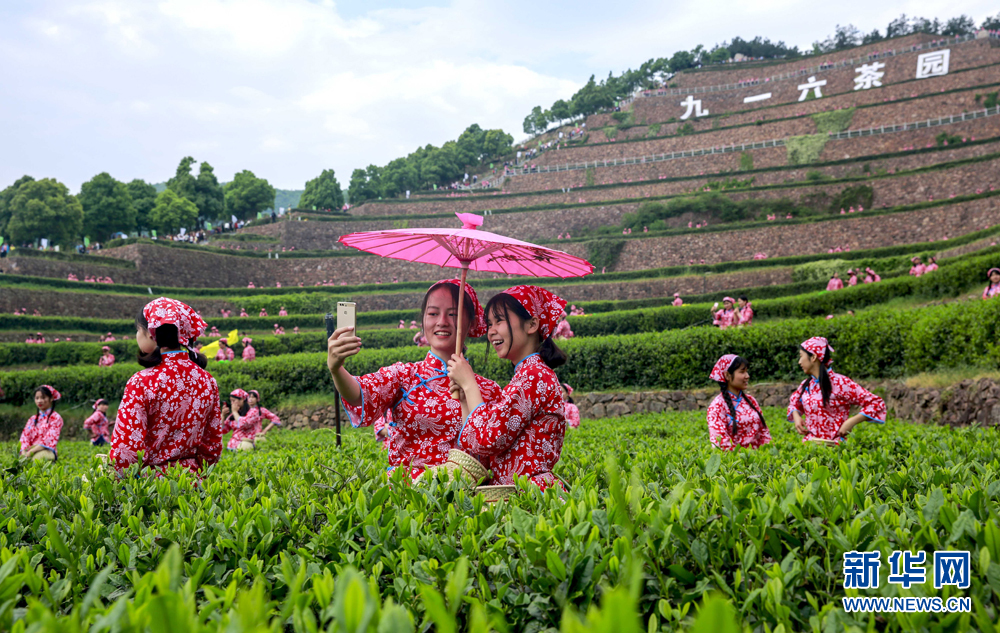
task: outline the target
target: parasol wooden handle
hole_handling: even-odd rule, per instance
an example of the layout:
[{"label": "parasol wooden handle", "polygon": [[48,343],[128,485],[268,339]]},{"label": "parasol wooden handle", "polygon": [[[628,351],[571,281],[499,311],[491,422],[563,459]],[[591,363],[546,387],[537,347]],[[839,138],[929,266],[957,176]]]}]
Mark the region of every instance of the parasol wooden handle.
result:
[{"label": "parasol wooden handle", "polygon": [[[469,262],[462,262],[461,276],[460,280],[456,329],[456,348],[455,353],[461,355],[464,342],[464,338],[462,335],[462,326],[466,279],[468,270]],[[460,399],[457,391],[451,394],[452,399],[456,400]]]}]

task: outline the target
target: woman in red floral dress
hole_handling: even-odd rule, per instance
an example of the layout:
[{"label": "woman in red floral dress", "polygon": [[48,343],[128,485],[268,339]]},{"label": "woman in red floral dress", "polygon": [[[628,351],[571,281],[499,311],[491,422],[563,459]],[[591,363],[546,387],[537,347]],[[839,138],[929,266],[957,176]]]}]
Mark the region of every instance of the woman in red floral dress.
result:
[{"label": "woman in red floral dress", "polygon": [[91,444],[94,446],[102,446],[108,444],[107,440],[109,433],[109,422],[106,415],[109,407],[109,403],[106,399],[100,398],[93,404],[94,413],[85,420],[83,425],[85,429],[89,431],[91,435]]},{"label": "woman in red floral dress", "polygon": [[207,325],[190,306],[172,299],[162,297],[147,304],[136,318],[136,338],[140,352],[138,363],[146,368],[133,375],[128,381],[118,410],[109,457],[112,464],[119,473],[139,462],[138,453],[143,451],[142,466],[150,466],[163,473],[171,466],[178,465],[196,472],[218,461],[222,448],[222,424],[217,383],[205,369],[207,358],[190,350]]},{"label": "woman in red floral dress", "polygon": [[710,379],[719,384],[721,393],[713,399],[708,409],[707,418],[711,443],[720,449],[732,451],[738,446],[756,449],[770,442],[771,436],[757,401],[745,391],[749,384],[748,361],[734,354],[727,354],[719,359],[710,374]]},{"label": "woman in red floral dress", "polygon": [[251,450],[255,448],[254,442],[256,437],[261,431],[261,420],[259,410],[255,407],[251,408],[248,403],[249,397],[248,393],[240,388],[236,388],[230,395],[229,414],[225,416],[223,433],[232,431],[232,435],[227,444],[227,450]]},{"label": "woman in red floral dress", "polygon": [[[343,366],[345,361],[361,349],[361,339],[350,328],[340,328],[328,339],[328,366],[353,426],[372,426],[390,410],[392,430],[388,435],[387,451],[390,468],[405,467],[413,478],[419,477],[427,467],[443,464],[455,442],[462,419],[461,403],[451,398],[445,360],[453,353],[456,346],[459,279],[437,281],[427,292],[421,307],[423,332],[431,349],[422,362],[396,363],[355,379]],[[483,310],[473,288],[467,284],[462,323],[465,337],[479,338],[487,332]],[[499,393],[499,387],[490,380],[475,375],[474,380],[484,394],[494,399]]]},{"label": "woman in red floral dress", "polygon": [[53,461],[57,460],[57,447],[64,422],[61,416],[55,410],[55,402],[61,398],[61,394],[54,388],[48,385],[42,385],[35,389],[34,396],[37,413],[29,418],[20,437],[20,455],[25,458]]},{"label": "woman in red floral dress", "polygon": [[547,290],[534,286],[516,286],[494,296],[486,307],[489,318],[488,340],[500,356],[515,364],[515,374],[497,399],[480,392],[468,363],[461,355],[453,355],[448,364],[449,376],[460,393],[466,412],[466,418],[459,435],[458,447],[475,454],[489,455],[495,483],[511,485],[515,476],[528,477],[543,490],[561,484],[552,471],[560,456],[566,430],[565,405],[561,386],[553,369],[565,363],[567,357],[550,338],[567,303]]},{"label": "woman in red floral dress", "polygon": [[[866,390],[849,378],[831,370],[833,349],[823,337],[813,337],[801,344],[799,365],[809,376],[791,396],[788,409],[788,419],[794,422],[796,430],[804,436],[804,441],[817,440],[840,443],[857,424],[867,419],[883,425],[886,418],[886,405],[882,399]],[[849,418],[851,405],[860,407],[859,413]]]}]

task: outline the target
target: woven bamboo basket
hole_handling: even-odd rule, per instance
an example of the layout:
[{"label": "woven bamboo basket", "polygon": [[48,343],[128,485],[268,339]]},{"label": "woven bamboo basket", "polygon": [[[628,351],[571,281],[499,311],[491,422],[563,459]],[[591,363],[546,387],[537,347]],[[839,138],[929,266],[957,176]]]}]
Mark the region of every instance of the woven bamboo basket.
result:
[{"label": "woven bamboo basket", "polygon": [[460,450],[455,449],[451,449],[445,463],[438,467],[447,471],[450,475],[454,476],[457,471],[461,471],[466,479],[474,484],[478,483],[487,479],[489,475],[487,469],[474,457]]},{"label": "woven bamboo basket", "polygon": [[517,487],[513,485],[489,485],[487,486],[479,486],[474,489],[477,494],[483,494],[485,501],[492,503],[508,499],[516,493]]}]

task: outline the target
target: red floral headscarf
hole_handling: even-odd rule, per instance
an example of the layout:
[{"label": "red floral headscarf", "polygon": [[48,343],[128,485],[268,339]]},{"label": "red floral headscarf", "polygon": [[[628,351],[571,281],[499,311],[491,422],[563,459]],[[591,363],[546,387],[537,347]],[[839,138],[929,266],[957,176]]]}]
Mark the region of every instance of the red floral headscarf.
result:
[{"label": "red floral headscarf", "polygon": [[829,367],[832,363],[832,356],[835,350],[829,346],[827,339],[820,337],[812,337],[801,344],[801,347],[811,354],[816,355],[822,362],[827,349],[829,349],[829,354],[825,363]]},{"label": "red floral headscarf", "polygon": [[108,400],[101,398],[94,402],[93,409],[96,411],[99,406],[103,404],[108,404]]},{"label": "red floral headscarf", "polygon": [[544,288],[528,285],[520,285],[508,289],[503,292],[513,297],[528,313],[532,317],[538,317],[543,340],[549,338],[556,327],[565,309],[567,302]]},{"label": "red floral headscarf", "polygon": [[[478,338],[483,336],[487,333],[487,328],[484,310],[473,287],[466,282],[465,288],[468,298],[472,299],[475,317],[474,321],[470,326],[468,336],[471,338]],[[436,282],[429,288],[428,294],[442,284],[452,284],[461,289],[461,281],[458,279],[447,279]]]},{"label": "red floral headscarf", "polygon": [[230,396],[233,397],[239,398],[245,401],[248,399],[248,393],[241,388],[237,388],[230,393]]},{"label": "red floral headscarf", "polygon": [[725,372],[730,368],[734,360],[737,358],[737,354],[726,354],[719,359],[713,368],[710,374],[710,379],[715,382],[726,382]]},{"label": "red floral headscarf", "polygon": [[207,324],[191,307],[182,302],[164,297],[161,297],[145,305],[143,309],[143,315],[147,322],[147,328],[151,336],[155,336],[155,330],[163,325],[171,324],[177,327],[179,341],[184,345],[190,345],[206,331]]},{"label": "red floral headscarf", "polygon": [[53,387],[44,383],[41,387],[46,389],[52,394],[51,397],[54,402],[60,400],[61,396],[60,392]]}]

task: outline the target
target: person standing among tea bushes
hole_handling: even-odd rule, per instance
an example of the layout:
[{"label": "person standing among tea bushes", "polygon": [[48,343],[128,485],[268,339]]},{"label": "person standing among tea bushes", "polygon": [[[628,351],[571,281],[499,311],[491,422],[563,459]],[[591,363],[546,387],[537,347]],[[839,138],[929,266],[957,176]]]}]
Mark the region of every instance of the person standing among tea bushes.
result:
[{"label": "person standing among tea bushes", "polygon": [[551,471],[560,457],[566,429],[565,405],[559,380],[553,370],[566,362],[567,356],[550,338],[567,303],[544,288],[523,285],[508,289],[492,298],[485,309],[489,316],[487,338],[499,357],[514,363],[514,376],[497,398],[489,398],[479,390],[470,364],[461,355],[453,354],[448,364],[448,374],[462,402],[465,420],[458,434],[457,447],[477,455],[489,455],[495,483],[513,485],[515,475],[529,478],[542,490],[555,486],[561,489],[562,485]]},{"label": "person standing among tea bushes", "polygon": [[[832,370],[833,349],[824,337],[812,337],[800,345],[799,366],[808,376],[791,395],[788,408],[788,419],[794,422],[796,430],[804,437],[804,441],[821,440],[840,443],[857,424],[867,419],[884,425],[886,417],[886,406],[883,400],[865,389],[846,376],[840,375]],[[852,405],[861,407],[861,412],[849,418],[850,409]]]},{"label": "person standing among tea bushes", "polygon": [[119,474],[138,462],[138,452],[143,452],[142,465],[152,467],[162,474],[170,467],[177,465],[198,473],[206,466],[218,462],[222,449],[222,425],[217,382],[205,369],[207,362],[205,356],[192,350],[207,325],[191,307],[179,301],[162,297],[145,305],[136,318],[136,340],[140,351],[138,361],[144,368],[128,380],[117,414],[109,460]]},{"label": "person standing among tea bushes", "polygon": [[254,439],[261,430],[260,416],[257,408],[251,409],[248,403],[249,397],[248,393],[241,388],[237,388],[230,393],[230,406],[224,410],[229,412],[224,421],[224,432],[233,432],[227,444],[227,449],[249,451],[255,448]]},{"label": "person standing among tea bushes", "polygon": [[54,388],[48,385],[41,385],[34,390],[34,400],[37,410],[36,414],[29,418],[20,437],[20,457],[50,461],[55,461],[57,457],[57,447],[64,422],[59,413],[55,412],[55,402],[61,398],[61,394]]},{"label": "person standing among tea bushes", "polygon": [[91,444],[94,446],[102,446],[108,444],[109,428],[109,423],[106,414],[110,405],[107,400],[100,398],[93,404],[94,413],[85,420],[83,425],[85,429],[89,431],[91,435]]},{"label": "person standing among tea bushes", "polygon": [[[731,297],[726,296],[723,300],[723,309],[719,310],[713,314],[713,325],[717,326],[721,329],[726,329],[738,325],[739,321],[739,316],[734,308],[735,300]],[[718,307],[718,303],[713,305],[713,310]]]},{"label": "person standing among tea bushes", "polygon": [[251,390],[246,393],[248,398],[247,403],[251,409],[256,409],[261,425],[267,420],[269,424],[258,433],[258,437],[265,435],[276,426],[281,426],[281,420],[277,415],[260,405],[260,393],[256,390]]},{"label": "person standing among tea bushes", "polygon": [[738,308],[737,313],[738,327],[751,326],[755,313],[749,300],[746,295],[740,295],[738,298]]},{"label": "person standing among tea bushes", "polygon": [[723,450],[733,451],[738,446],[755,449],[769,443],[772,438],[757,401],[744,391],[749,387],[748,361],[734,354],[726,354],[719,359],[710,373],[710,379],[720,386],[720,394],[715,397],[706,412],[711,444]]},{"label": "person standing among tea bushes", "polygon": [[991,268],[988,272],[989,285],[984,290],[982,297],[984,300],[1000,295],[1000,268]]},{"label": "person standing among tea bushes", "polygon": [[[361,349],[361,340],[351,328],[338,328],[328,340],[328,366],[353,426],[372,426],[390,410],[394,427],[388,435],[387,454],[391,469],[404,465],[413,479],[417,478],[429,467],[445,464],[462,422],[462,405],[450,395],[446,360],[455,352],[458,333],[458,305],[460,281],[455,278],[434,283],[426,293],[421,306],[422,332],[431,350],[422,361],[414,363],[397,363],[358,378],[350,375],[343,363]],[[463,339],[481,337],[487,332],[483,309],[473,288],[466,283],[462,319]],[[476,375],[474,379],[482,394],[495,399],[500,391],[496,382]]]}]

